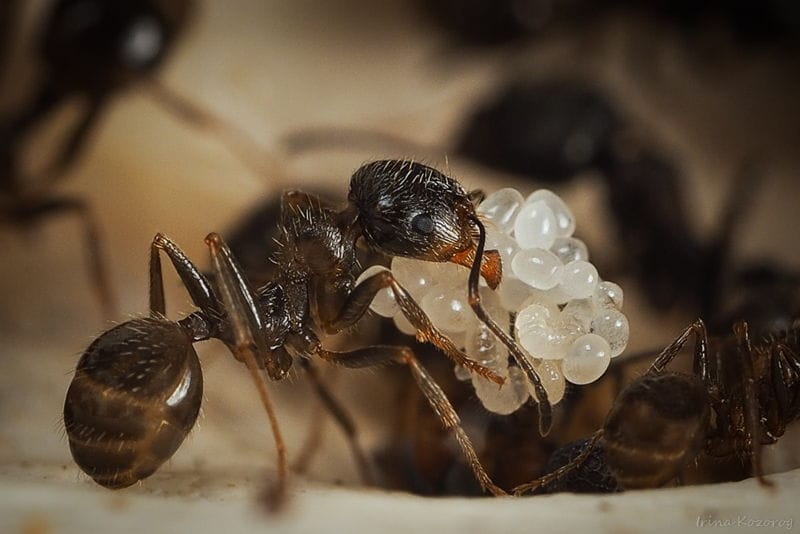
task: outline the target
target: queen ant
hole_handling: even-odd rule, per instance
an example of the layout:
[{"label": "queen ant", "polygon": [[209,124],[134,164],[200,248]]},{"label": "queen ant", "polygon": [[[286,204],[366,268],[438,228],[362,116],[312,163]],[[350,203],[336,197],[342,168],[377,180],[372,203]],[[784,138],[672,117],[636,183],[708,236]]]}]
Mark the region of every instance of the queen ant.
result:
[{"label": "queen ant", "polygon": [[[709,337],[704,322],[698,318],[658,355],[645,374],[626,386],[617,398],[601,430],[556,452],[566,463],[535,481],[519,486],[513,491],[518,494],[539,489],[602,492],[627,489],[660,487],[679,476],[686,466],[702,454],[715,459],[735,458],[746,459],[762,486],[772,485],[764,476],[761,459],[761,446],[776,443],[783,434],[787,425],[800,417],[800,325],[796,322],[787,330],[764,337],[754,344],[748,322],[741,320],[735,323],[730,335]],[[695,341],[693,375],[664,370],[694,335]]]},{"label": "queen ant", "polygon": [[[454,362],[502,386],[503,379],[463,354],[448,337],[440,332],[388,269],[355,284],[361,270],[354,251],[359,238],[379,252],[429,261],[458,263],[470,267],[469,287],[470,303],[478,317],[506,344],[537,390],[540,433],[547,434],[551,424],[551,407],[538,375],[511,337],[485,313],[478,293],[480,275],[492,289],[498,285],[503,274],[498,251],[484,251],[486,232],[475,211],[476,193],[468,193],[458,182],[435,169],[409,160],[386,160],[365,164],[352,175],[347,207],[337,211],[310,194],[294,191],[283,194],[280,226],[283,246],[274,258],[279,268],[273,280],[254,291],[223,239],[213,232],[205,239],[210,251],[214,284],[196,268],[175,243],[160,233],[152,240],[150,260],[150,316],[127,321],[99,336],[81,357],[65,400],[64,421],[74,460],[96,482],[108,488],[123,488],[147,477],[174,454],[196,421],[202,394],[202,374],[193,343],[214,338],[223,342],[236,359],[244,363],[256,384],[269,419],[279,455],[275,503],[285,491],[287,472],[286,453],[262,373],[274,381],[286,377],[295,357],[308,367],[312,356],[343,367],[359,368],[392,363],[405,364],[442,424],[453,433],[482,489],[497,496],[506,494],[489,478],[447,397],[409,347],[378,345],[342,352],[324,349],[316,333],[336,334],[360,321],[378,291],[390,287],[404,315],[417,328],[417,340],[430,343]],[[160,253],[166,253],[198,310],[176,322],[166,319]],[[349,436],[354,451],[359,451],[352,426],[331,395],[321,397]]]}]

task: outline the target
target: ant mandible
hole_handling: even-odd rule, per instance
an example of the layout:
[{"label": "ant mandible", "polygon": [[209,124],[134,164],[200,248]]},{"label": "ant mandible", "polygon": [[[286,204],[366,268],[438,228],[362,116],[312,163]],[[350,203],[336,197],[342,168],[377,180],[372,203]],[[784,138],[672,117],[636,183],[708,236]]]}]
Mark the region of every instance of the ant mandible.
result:
[{"label": "ant mandible", "polygon": [[[313,356],[344,367],[359,368],[391,363],[405,364],[444,426],[452,430],[481,487],[495,495],[506,494],[488,477],[448,398],[408,347],[378,345],[342,352],[326,350],[316,333],[336,334],[356,323],[364,315],[377,292],[390,287],[403,313],[416,328],[419,341],[428,341],[456,363],[502,385],[503,379],[463,354],[449,338],[436,329],[424,312],[387,269],[355,284],[361,269],[356,260],[356,242],[360,238],[379,252],[430,261],[457,263],[470,266],[469,301],[476,313],[508,348],[538,390],[540,431],[547,434],[551,423],[551,407],[535,369],[510,337],[485,313],[478,295],[479,276],[483,276],[490,287],[496,287],[502,277],[499,252],[484,252],[485,230],[472,204],[476,194],[466,192],[458,182],[433,168],[408,160],[387,160],[365,164],[352,176],[347,206],[339,212],[308,193],[286,192],[282,199],[281,234],[283,245],[275,259],[279,268],[274,280],[254,291],[221,236],[213,233],[207,237],[216,289],[172,241],[158,233],[151,246],[150,281],[150,317],[130,320],[100,335],[82,355],[65,401],[64,420],[74,461],[99,484],[111,488],[124,488],[150,475],[175,452],[196,421],[202,395],[202,376],[193,343],[213,338],[223,341],[237,360],[244,362],[253,378],[270,419],[278,453],[278,478],[275,495],[283,495],[287,476],[286,455],[262,371],[275,381],[286,377],[295,356],[308,367]],[[198,310],[177,322],[166,319],[160,256],[162,250],[171,261]]]}]

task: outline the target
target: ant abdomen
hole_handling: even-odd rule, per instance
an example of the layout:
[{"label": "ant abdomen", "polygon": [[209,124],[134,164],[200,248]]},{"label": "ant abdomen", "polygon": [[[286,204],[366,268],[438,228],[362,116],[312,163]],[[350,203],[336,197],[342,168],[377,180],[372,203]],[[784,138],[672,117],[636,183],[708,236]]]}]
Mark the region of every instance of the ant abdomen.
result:
[{"label": "ant abdomen", "polygon": [[627,489],[659,487],[676,477],[685,466],[703,450],[710,411],[708,397],[702,381],[693,376],[667,372],[641,377],[623,390],[609,414],[604,427],[604,444],[607,462],[620,485]]},{"label": "ant abdomen", "polygon": [[94,341],[80,359],[65,400],[64,421],[73,458],[82,470],[103,486],[114,489],[127,487],[150,475],[175,453],[196,421],[202,397],[202,376],[199,361],[189,336],[180,325],[159,317],[133,319],[106,332]]}]

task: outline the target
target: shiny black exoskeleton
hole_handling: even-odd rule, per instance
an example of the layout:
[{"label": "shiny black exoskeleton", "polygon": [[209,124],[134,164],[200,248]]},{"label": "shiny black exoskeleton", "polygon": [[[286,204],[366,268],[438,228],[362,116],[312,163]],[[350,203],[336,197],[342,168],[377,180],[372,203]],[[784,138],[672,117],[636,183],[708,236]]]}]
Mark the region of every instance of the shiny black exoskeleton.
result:
[{"label": "shiny black exoskeleton", "polygon": [[[355,255],[356,240],[363,239],[368,246],[388,254],[442,262],[448,261],[470,265],[469,300],[477,315],[504,340],[513,357],[528,363],[513,340],[486,315],[477,293],[480,274],[492,288],[500,281],[499,254],[495,251],[484,252],[485,229],[476,214],[471,196],[453,179],[432,168],[412,161],[387,160],[366,164],[353,175],[347,204],[341,211],[324,204],[315,196],[293,190],[283,195],[280,225],[281,248],[274,257],[277,267],[273,280],[254,291],[221,236],[212,233],[205,239],[211,252],[213,285],[171,240],[158,233],[151,246],[150,283],[150,318],[130,320],[100,336],[84,354],[65,400],[66,429],[74,456],[80,467],[99,483],[111,488],[125,487],[149,475],[172,455],[192,426],[199,407],[201,376],[192,344],[212,338],[224,342],[235,357],[245,363],[255,381],[272,424],[279,455],[279,494],[286,483],[286,457],[261,370],[272,380],[284,379],[296,357],[308,369],[314,356],[341,366],[358,368],[391,363],[405,364],[443,426],[453,432],[479,484],[494,495],[505,494],[486,474],[450,402],[408,346],[377,345],[343,352],[325,350],[317,334],[336,334],[352,327],[365,313],[377,292],[391,288],[403,314],[418,329],[417,339],[427,341],[457,363],[500,384],[503,380],[485,367],[467,358],[431,321],[389,271],[378,272],[355,285],[361,270]],[[170,260],[199,310],[176,322],[166,319],[160,255],[163,251]],[[525,369],[539,397],[539,428],[546,433],[550,426],[550,406],[535,370]],[[315,389],[354,442],[354,426],[320,382]],[[185,376],[190,391],[176,414],[171,403],[182,384]]]}]

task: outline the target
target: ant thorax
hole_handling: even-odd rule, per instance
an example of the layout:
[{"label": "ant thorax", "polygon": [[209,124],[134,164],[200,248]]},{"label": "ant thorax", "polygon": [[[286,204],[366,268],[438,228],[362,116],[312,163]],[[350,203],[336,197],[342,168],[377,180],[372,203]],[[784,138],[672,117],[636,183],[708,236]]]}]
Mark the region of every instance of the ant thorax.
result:
[{"label": "ant thorax", "polygon": [[[316,311],[312,305],[318,300],[314,297],[320,292],[339,292],[343,298],[352,290],[359,268],[353,239],[340,227],[338,214],[315,198],[303,193],[290,193],[282,209],[281,224],[281,248],[274,259],[279,268],[278,281],[288,295],[287,303],[290,320],[294,326],[300,327],[310,312],[316,317]],[[303,309],[291,309],[300,305]],[[312,304],[310,311],[307,304]]]},{"label": "ant thorax", "polygon": [[[517,190],[506,188],[491,194],[477,208],[478,215],[485,224],[487,233],[485,250],[496,250],[501,254],[503,278],[495,292],[481,279],[481,299],[492,318],[505,330],[511,332],[530,358],[542,381],[551,403],[562,400],[567,382],[578,385],[593,383],[604,374],[612,358],[622,353],[629,338],[628,320],[622,312],[623,293],[618,285],[600,279],[597,270],[590,262],[586,244],[572,236],[575,229],[574,217],[562,199],[550,190],[538,190],[526,198]],[[470,307],[467,289],[469,269],[452,263],[438,263],[395,257],[390,268],[397,279],[419,303],[431,320],[471,358],[507,379],[507,385],[499,389],[495,384],[457,365],[455,372],[461,380],[471,380],[484,407],[495,413],[510,414],[535,395],[523,371],[510,360],[508,352],[486,325],[480,322]],[[371,309],[380,315],[393,318],[398,328],[411,336],[417,332],[400,311],[391,290],[382,290],[372,303]],[[375,265],[363,273],[359,282],[383,268]]]}]

